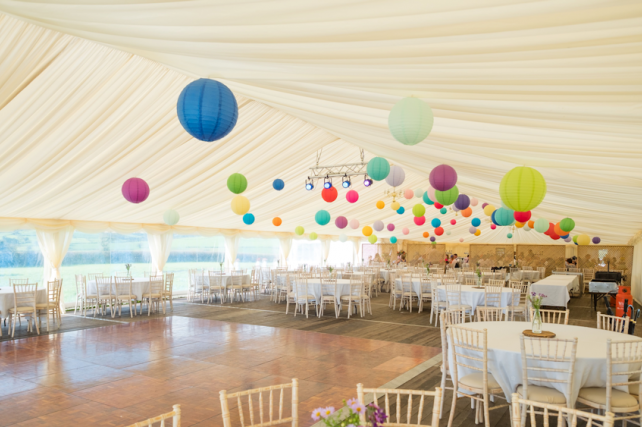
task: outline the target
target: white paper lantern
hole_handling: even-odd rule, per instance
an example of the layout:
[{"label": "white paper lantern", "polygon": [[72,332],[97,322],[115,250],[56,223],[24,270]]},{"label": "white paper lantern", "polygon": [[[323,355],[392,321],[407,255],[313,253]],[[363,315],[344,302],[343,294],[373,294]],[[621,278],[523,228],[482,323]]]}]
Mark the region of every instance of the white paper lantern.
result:
[{"label": "white paper lantern", "polygon": [[391,167],[390,172],[385,180],[390,186],[395,187],[402,185],[405,179],[405,173],[401,167],[395,165]]},{"label": "white paper lantern", "polygon": [[346,242],[348,240],[348,236],[344,233],[342,233],[341,235],[340,233],[339,240],[342,242]]},{"label": "white paper lantern", "polygon": [[414,196],[417,198],[422,198],[424,193],[424,190],[420,189],[416,189],[415,191],[414,189]]},{"label": "white paper lantern", "polygon": [[179,221],[180,217],[178,212],[170,209],[170,210],[165,211],[163,215],[163,220],[166,224],[171,226],[176,225]]},{"label": "white paper lantern", "polygon": [[373,227],[377,232],[382,231],[384,227],[384,223],[380,220],[378,220],[374,222]]}]

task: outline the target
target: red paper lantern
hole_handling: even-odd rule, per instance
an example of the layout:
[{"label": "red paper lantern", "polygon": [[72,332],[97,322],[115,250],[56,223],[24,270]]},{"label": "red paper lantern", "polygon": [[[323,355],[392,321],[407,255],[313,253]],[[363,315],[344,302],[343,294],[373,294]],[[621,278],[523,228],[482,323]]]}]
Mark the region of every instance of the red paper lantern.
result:
[{"label": "red paper lantern", "polygon": [[351,190],[346,193],[346,200],[350,203],[354,203],[358,201],[359,197],[359,196],[358,192],[354,190]]},{"label": "red paper lantern", "polygon": [[548,230],[544,232],[545,235],[549,235],[554,234],[554,224],[549,222],[549,226]]},{"label": "red paper lantern", "polygon": [[456,220],[455,219],[451,219],[450,223],[451,225],[455,225],[456,224]]},{"label": "red paper lantern", "polygon": [[439,210],[439,209],[443,208],[443,205],[437,202],[435,202],[434,205],[435,208]]},{"label": "red paper lantern", "polygon": [[515,211],[514,213],[514,217],[516,221],[521,223],[525,223],[529,221],[531,217],[531,213],[530,211],[522,212]]},{"label": "red paper lantern", "polygon": [[148,184],[144,180],[140,178],[131,178],[126,180],[122,186],[121,190],[124,197],[129,202],[138,204],[144,201],[148,198],[150,191]]},{"label": "red paper lantern", "polygon": [[329,203],[333,202],[337,199],[338,193],[335,187],[332,187],[328,189],[324,188],[321,193],[323,200]]},{"label": "red paper lantern", "polygon": [[438,236],[440,236],[444,233],[444,229],[442,227],[438,227],[434,229],[434,233]]},{"label": "red paper lantern", "polygon": [[426,220],[425,216],[420,216],[422,217],[414,217],[413,219],[415,224],[419,226],[424,225]]},{"label": "red paper lantern", "polygon": [[495,224],[491,224],[490,227],[493,231],[494,230],[496,229],[496,225]]}]

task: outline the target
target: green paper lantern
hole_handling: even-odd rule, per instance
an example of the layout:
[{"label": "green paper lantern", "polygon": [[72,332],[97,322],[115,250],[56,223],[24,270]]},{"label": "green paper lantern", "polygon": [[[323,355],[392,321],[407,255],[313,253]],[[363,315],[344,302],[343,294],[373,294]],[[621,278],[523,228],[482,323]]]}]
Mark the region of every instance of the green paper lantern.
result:
[{"label": "green paper lantern", "polygon": [[424,140],[430,133],[433,127],[434,119],[430,106],[419,98],[410,97],[404,98],[394,105],[390,112],[388,119],[389,130],[395,139],[405,145],[415,145]]},{"label": "green paper lantern", "polygon": [[443,207],[440,209],[440,213],[442,214],[446,214],[447,212],[447,208]]},{"label": "green paper lantern", "polygon": [[240,194],[244,192],[247,188],[248,183],[244,175],[239,173],[235,173],[230,175],[227,181],[227,186],[230,191],[235,194]]},{"label": "green paper lantern", "polygon": [[508,172],[502,179],[499,191],[502,202],[509,208],[515,211],[522,212],[531,211],[541,203],[546,194],[547,188],[545,178],[535,169],[523,166],[517,167]]},{"label": "green paper lantern", "polygon": [[579,235],[575,235],[572,237],[572,241],[577,244],[577,240]]},{"label": "green paper lantern", "polygon": [[377,236],[373,234],[372,234],[368,237],[368,240],[371,244],[375,244],[377,241]]},{"label": "green paper lantern", "polygon": [[297,226],[295,229],[295,234],[299,236],[303,235],[305,230],[304,231],[304,227],[300,226]]},{"label": "green paper lantern", "polygon": [[417,217],[423,217],[426,211],[425,207],[421,204],[417,204],[413,207],[412,211],[414,216]]},{"label": "green paper lantern", "polygon": [[540,233],[542,233],[546,232],[549,228],[549,223],[546,219],[540,218],[535,221],[534,226],[535,230]]},{"label": "green paper lantern", "polygon": [[508,233],[507,236],[508,239],[510,239],[514,236],[513,235],[512,233]]},{"label": "green paper lantern", "polygon": [[566,232],[570,232],[574,229],[575,225],[575,223],[573,219],[569,218],[566,218],[561,221],[560,222],[560,229]]},{"label": "green paper lantern", "polygon": [[165,211],[163,215],[163,220],[166,224],[171,226],[176,225],[179,221],[180,217],[177,211],[171,209],[166,211]]},{"label": "green paper lantern", "polygon": [[435,190],[435,197],[439,203],[445,206],[452,205],[457,199],[459,195],[459,191],[456,185],[451,188],[451,189],[444,191]]},{"label": "green paper lantern", "polygon": [[316,232],[312,232],[311,234],[310,232],[309,239],[312,240],[316,240],[318,236]]},{"label": "green paper lantern", "polygon": [[367,173],[370,178],[376,181],[380,181],[385,179],[389,174],[390,170],[390,166],[388,161],[384,158],[380,157],[375,157],[368,162],[367,167]]},{"label": "green paper lantern", "polygon": [[327,225],[330,221],[331,217],[328,211],[324,210],[320,210],[316,213],[315,218],[315,220],[319,225],[323,226]]}]

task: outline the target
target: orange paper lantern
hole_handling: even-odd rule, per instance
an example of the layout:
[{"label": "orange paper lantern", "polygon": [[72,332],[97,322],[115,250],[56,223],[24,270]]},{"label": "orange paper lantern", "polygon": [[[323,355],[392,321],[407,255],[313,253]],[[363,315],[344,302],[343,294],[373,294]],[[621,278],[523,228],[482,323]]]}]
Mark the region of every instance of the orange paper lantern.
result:
[{"label": "orange paper lantern", "polygon": [[533,220],[529,220],[531,221],[527,221],[529,222],[527,223],[529,228],[533,229],[535,224],[535,221]]},{"label": "orange paper lantern", "polygon": [[523,228],[525,224],[526,223],[517,222],[516,220],[515,225],[515,227],[518,228]]},{"label": "orange paper lantern", "polygon": [[555,234],[559,236],[565,236],[570,233],[563,231],[560,227],[560,222],[559,222],[555,224],[554,229]]},{"label": "orange paper lantern", "polygon": [[475,236],[479,236],[481,234],[481,230],[477,229],[477,230],[474,234]]},{"label": "orange paper lantern", "polygon": [[429,236],[429,234],[427,231],[423,233],[423,237],[426,238],[430,237]]},{"label": "orange paper lantern", "polygon": [[385,207],[385,203],[382,201],[377,201],[376,203],[376,207],[379,209],[383,209]]},{"label": "orange paper lantern", "polygon": [[462,216],[465,217],[470,217],[472,214],[472,208],[469,207],[461,211]]},{"label": "orange paper lantern", "polygon": [[283,223],[282,222],[281,218],[277,217],[275,217],[272,221],[273,225],[275,226],[279,226]]}]

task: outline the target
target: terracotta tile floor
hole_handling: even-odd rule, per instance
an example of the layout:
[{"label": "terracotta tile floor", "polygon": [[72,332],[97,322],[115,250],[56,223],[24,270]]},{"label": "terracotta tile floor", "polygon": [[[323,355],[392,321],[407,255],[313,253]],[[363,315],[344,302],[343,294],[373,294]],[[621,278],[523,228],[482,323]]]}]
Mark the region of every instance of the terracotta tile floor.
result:
[{"label": "terracotta tile floor", "polygon": [[324,405],[341,406],[341,401],[355,396],[357,381],[369,386],[380,386],[439,353],[437,348],[304,331],[185,317],[173,316],[29,338],[0,343],[0,426],[69,426],[73,425],[124,426],[170,410],[173,404],[181,403],[183,411],[183,426],[222,426],[219,391],[225,389],[230,392],[288,382],[294,377],[300,378],[300,418],[302,426],[314,424],[309,416],[312,409]]}]

